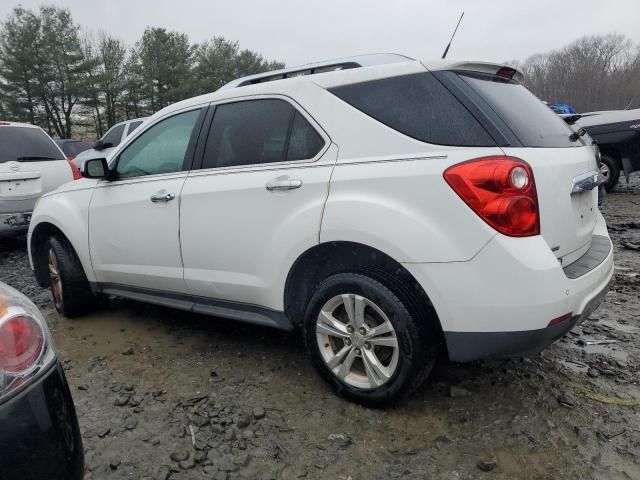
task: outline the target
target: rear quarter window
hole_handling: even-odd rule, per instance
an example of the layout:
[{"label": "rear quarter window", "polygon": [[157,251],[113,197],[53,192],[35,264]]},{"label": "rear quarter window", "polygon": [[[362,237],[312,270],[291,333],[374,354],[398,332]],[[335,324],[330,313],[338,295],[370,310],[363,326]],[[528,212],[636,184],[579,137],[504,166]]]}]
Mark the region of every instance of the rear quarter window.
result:
[{"label": "rear quarter window", "polygon": [[38,128],[0,126],[0,163],[4,163],[10,161],[38,161],[59,160],[64,158],[60,150],[55,143],[45,132]]},{"label": "rear quarter window", "polygon": [[331,88],[329,91],[362,112],[393,129],[417,140],[434,144],[457,146],[495,146],[496,142],[458,99],[436,78],[430,72],[426,72],[352,84]]}]

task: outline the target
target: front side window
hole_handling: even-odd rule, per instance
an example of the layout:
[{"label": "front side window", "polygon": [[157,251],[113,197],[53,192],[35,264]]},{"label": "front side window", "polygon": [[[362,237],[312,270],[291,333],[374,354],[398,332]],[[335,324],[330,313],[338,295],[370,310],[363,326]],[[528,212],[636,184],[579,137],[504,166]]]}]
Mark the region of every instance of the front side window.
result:
[{"label": "front side window", "polygon": [[321,149],[324,144],[323,139],[299,112],[289,103],[278,99],[263,99],[224,104],[217,107],[211,126],[206,145],[203,168],[209,168],[263,164],[313,158]]},{"label": "front side window", "polygon": [[117,125],[107,132],[102,139],[102,142],[106,144],[109,143],[113,147],[119,145],[121,141],[123,132],[124,132],[125,124],[120,124],[122,125]]},{"label": "front side window", "polygon": [[182,170],[189,145],[200,114],[200,109],[175,115],[160,121],[144,132],[129,145],[125,149],[119,156],[116,171],[119,179],[176,172]]}]

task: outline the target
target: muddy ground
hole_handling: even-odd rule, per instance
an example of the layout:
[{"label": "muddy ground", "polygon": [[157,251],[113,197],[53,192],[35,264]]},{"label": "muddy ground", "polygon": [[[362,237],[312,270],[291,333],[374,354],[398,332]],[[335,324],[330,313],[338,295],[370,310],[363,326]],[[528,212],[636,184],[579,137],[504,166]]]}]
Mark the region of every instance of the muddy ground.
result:
[{"label": "muddy ground", "polygon": [[[53,330],[58,353],[66,369],[79,416],[86,455],[87,479],[231,479],[235,478],[332,479],[640,479],[640,252],[623,246],[640,245],[640,175],[629,186],[621,185],[618,193],[608,196],[604,211],[615,243],[616,275],[612,290],[593,318],[541,354],[527,359],[457,365],[441,358],[430,381],[419,392],[393,408],[371,411],[336,397],[317,376],[303,350],[300,336],[127,301],[116,301],[92,315],[74,321],[57,316],[47,294],[32,279],[22,239],[0,243],[0,278],[30,296],[43,310]],[[582,346],[584,339],[608,339],[617,343],[601,346]]]}]

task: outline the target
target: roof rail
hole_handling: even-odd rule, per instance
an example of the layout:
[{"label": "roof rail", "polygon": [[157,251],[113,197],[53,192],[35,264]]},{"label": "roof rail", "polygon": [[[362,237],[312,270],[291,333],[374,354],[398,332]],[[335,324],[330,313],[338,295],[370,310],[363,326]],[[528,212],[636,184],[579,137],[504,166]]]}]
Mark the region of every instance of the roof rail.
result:
[{"label": "roof rail", "polygon": [[222,86],[219,90],[234,88],[261,83],[300,76],[310,75],[332,71],[386,64],[410,61],[416,60],[412,58],[400,54],[386,53],[380,54],[372,54],[349,57],[313,63],[242,77],[234,80]]}]

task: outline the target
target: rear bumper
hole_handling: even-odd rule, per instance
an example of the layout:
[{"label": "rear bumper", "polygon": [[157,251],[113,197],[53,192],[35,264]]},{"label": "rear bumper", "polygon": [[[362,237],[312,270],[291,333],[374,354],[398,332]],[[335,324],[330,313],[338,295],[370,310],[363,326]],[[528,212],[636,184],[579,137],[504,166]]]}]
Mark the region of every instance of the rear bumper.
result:
[{"label": "rear bumper", "polygon": [[[497,235],[470,261],[438,264],[404,264],[427,292],[438,315],[445,337],[451,360],[464,361],[486,358],[521,356],[537,352],[562,336],[577,323],[586,319],[603,300],[614,272],[613,251],[604,220],[599,212],[591,249],[573,264],[562,267],[542,237],[514,238]],[[569,318],[549,328],[550,321],[565,316]]]},{"label": "rear bumper", "polygon": [[25,212],[23,213],[0,214],[0,235],[19,234],[27,231],[31,220],[32,212]]},{"label": "rear bumper", "polygon": [[538,353],[562,337],[576,325],[589,318],[602,302],[609,289],[609,284],[588,303],[583,312],[555,325],[537,330],[502,332],[445,332],[445,337],[450,359],[459,362],[466,362],[478,359],[522,357]]},{"label": "rear bumper", "polygon": [[24,390],[0,404],[0,478],[28,480],[81,480],[84,475],[84,460],[82,443],[76,415],[70,392],[61,366],[57,363],[39,379]]}]

